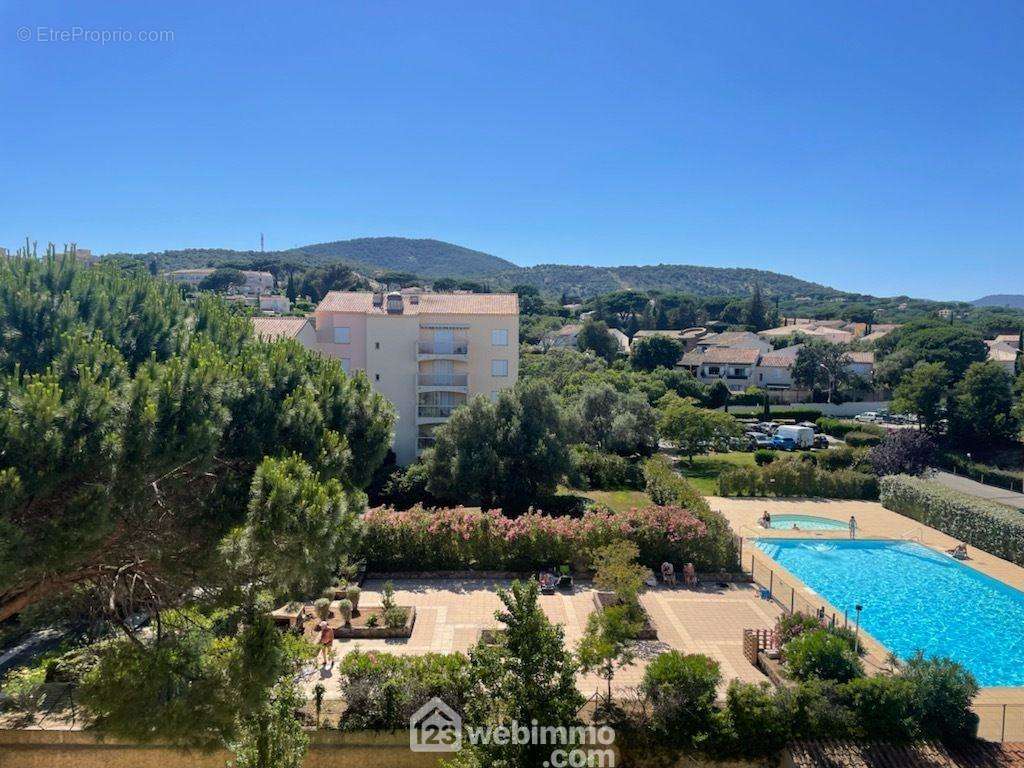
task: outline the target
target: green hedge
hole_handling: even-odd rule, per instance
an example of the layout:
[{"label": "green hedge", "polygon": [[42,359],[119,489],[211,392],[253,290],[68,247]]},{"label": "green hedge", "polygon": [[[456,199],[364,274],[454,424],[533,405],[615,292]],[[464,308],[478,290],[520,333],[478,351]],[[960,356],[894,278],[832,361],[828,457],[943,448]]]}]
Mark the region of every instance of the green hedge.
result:
[{"label": "green hedge", "polygon": [[840,439],[845,439],[849,433],[858,432],[876,436],[880,438],[885,436],[886,432],[884,428],[869,424],[847,419],[840,419],[823,417],[816,420],[819,431]]},{"label": "green hedge", "polygon": [[871,447],[879,444],[883,438],[875,434],[859,430],[855,430],[847,433],[844,441],[851,447]]},{"label": "green hedge", "polygon": [[933,482],[905,475],[894,475],[881,478],[879,499],[886,508],[932,527],[970,545],[1024,567],[1024,513],[1003,505],[958,492]]},{"label": "green hedge", "polygon": [[[805,421],[814,422],[823,416],[821,410],[808,408],[794,408],[786,410],[778,407],[772,407],[768,418],[775,420],[784,419],[798,422]],[[760,419],[763,415],[763,408],[742,406],[736,407],[730,406],[729,412],[737,417],[756,416]]]},{"label": "green hedge", "polygon": [[784,497],[799,496],[850,499],[876,499],[878,495],[878,481],[873,475],[849,470],[828,471],[815,466],[813,462],[794,460],[782,460],[760,467],[738,467],[725,470],[719,477],[719,492],[724,496],[773,496]]}]

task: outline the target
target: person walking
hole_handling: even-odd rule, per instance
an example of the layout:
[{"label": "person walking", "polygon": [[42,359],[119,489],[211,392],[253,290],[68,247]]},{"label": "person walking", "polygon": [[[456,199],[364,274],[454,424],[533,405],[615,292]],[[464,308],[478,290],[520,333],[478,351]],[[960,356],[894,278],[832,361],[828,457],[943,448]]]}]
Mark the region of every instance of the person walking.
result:
[{"label": "person walking", "polygon": [[855,539],[858,525],[855,516],[851,515],[849,522],[849,529],[850,539]]},{"label": "person walking", "polygon": [[328,667],[328,660],[333,666],[334,656],[333,650],[334,630],[326,621],[321,621],[319,626],[320,634],[318,641],[320,649],[317,655],[318,662],[322,654],[323,657],[323,667]]}]

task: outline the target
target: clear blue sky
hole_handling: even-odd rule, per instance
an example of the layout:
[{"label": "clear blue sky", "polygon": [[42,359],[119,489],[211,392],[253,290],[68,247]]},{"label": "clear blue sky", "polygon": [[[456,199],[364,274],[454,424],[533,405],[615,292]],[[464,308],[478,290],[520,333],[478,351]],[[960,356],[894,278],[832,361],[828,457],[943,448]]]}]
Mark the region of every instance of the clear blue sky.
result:
[{"label": "clear blue sky", "polygon": [[[990,292],[1024,292],[1024,5],[1020,2],[564,2],[273,2],[73,3],[38,0],[0,5],[0,244],[12,247],[24,238],[77,242],[98,252],[203,246],[254,248],[265,231],[268,249],[360,236],[395,235],[438,238],[487,251],[522,264],[557,262],[607,265],[667,262],[768,268],[856,291],[968,299]],[[89,31],[168,30],[173,42],[41,41],[77,26]]]}]

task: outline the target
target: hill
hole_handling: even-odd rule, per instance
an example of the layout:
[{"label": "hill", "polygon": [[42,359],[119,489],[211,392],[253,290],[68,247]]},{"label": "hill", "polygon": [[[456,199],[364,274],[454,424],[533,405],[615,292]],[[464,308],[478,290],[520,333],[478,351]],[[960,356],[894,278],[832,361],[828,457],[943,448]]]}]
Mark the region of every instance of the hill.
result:
[{"label": "hill", "polygon": [[189,249],[137,254],[110,254],[110,256],[133,256],[149,262],[155,259],[161,270],[213,266],[228,263],[259,261],[278,261],[304,266],[317,266],[340,262],[368,271],[378,270],[408,272],[428,278],[472,276],[478,278],[493,277],[499,273],[518,268],[513,263],[495,256],[438,240],[383,237],[379,238],[363,238],[308,245],[292,249],[262,252],[221,249]]},{"label": "hill", "polygon": [[611,291],[628,289],[691,293],[697,295],[747,295],[757,283],[766,294],[787,297],[841,298],[844,294],[831,288],[774,272],[763,270],[663,264],[648,266],[599,267],[551,264],[523,267],[493,255],[437,240],[381,237],[337,241],[266,252],[219,249],[192,249],[134,254],[109,254],[108,257],[134,257],[148,262],[156,260],[159,270],[207,266],[281,263],[302,266],[318,266],[341,262],[368,274],[383,272],[405,272],[429,279],[445,277],[479,281],[498,289],[507,289],[516,284],[530,284],[552,295],[565,293],[584,298]]},{"label": "hill", "polygon": [[501,274],[500,279],[506,283],[526,283],[552,293],[567,293],[574,296],[587,297],[612,291],[631,289],[645,291],[652,290],[689,293],[700,296],[725,295],[748,295],[757,283],[766,294],[788,297],[804,296],[817,297],[842,297],[841,291],[786,275],[764,270],[664,264],[647,266],[597,267],[549,264],[519,269]]},{"label": "hill", "polygon": [[971,302],[974,306],[989,307],[1001,307],[1020,308],[1024,309],[1024,295],[1016,294],[995,294],[988,295]]}]

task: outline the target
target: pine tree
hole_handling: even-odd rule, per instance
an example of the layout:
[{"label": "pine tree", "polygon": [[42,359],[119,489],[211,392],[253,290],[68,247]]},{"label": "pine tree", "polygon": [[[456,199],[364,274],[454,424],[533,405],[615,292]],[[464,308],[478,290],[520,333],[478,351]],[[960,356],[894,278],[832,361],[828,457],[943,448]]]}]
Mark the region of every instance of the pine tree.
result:
[{"label": "pine tree", "polygon": [[753,293],[748,304],[746,320],[746,324],[755,332],[763,330],[767,327],[765,310],[760,289],[759,284],[755,284]]}]

